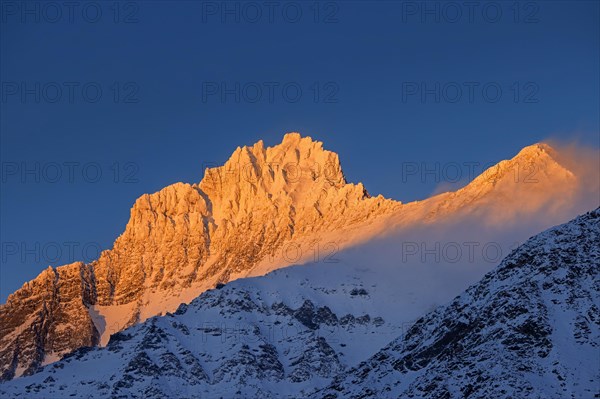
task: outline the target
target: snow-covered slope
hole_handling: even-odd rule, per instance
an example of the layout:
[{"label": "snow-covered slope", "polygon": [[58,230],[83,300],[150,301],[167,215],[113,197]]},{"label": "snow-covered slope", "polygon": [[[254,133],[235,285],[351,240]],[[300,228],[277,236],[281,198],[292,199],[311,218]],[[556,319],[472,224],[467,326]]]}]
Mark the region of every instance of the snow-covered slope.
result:
[{"label": "snow-covered slope", "polygon": [[360,365],[339,375],[329,387],[312,394],[313,398],[555,398],[600,398],[600,208],[563,225],[550,229],[530,239],[502,261],[501,265],[449,304],[441,307],[421,318],[401,336]]},{"label": "snow-covered slope", "polygon": [[402,270],[388,269],[380,273],[377,267],[350,260],[354,252],[336,254],[336,263],[314,263],[277,270],[265,276],[237,280],[219,288],[206,291],[188,305],[183,305],[173,314],[157,317],[113,335],[107,346],[102,348],[86,348],[56,363],[47,366],[39,373],[0,384],[0,393],[18,397],[105,397],[124,395],[128,397],[214,397],[216,392],[225,397],[298,397],[317,386],[325,386],[335,375],[369,356],[399,333],[403,324],[413,320],[440,300],[440,295],[430,296],[412,284],[427,282],[427,273],[408,279],[401,278]]},{"label": "snow-covered slope", "polygon": [[[478,221],[470,227],[475,234],[492,229],[501,235],[506,225],[523,225],[535,215],[543,214],[543,226],[533,225],[521,229],[529,234],[573,216],[573,194],[580,183],[579,178],[565,166],[547,145],[537,144],[524,149],[511,160],[503,161],[457,192],[441,194],[426,200],[405,204],[381,197],[371,197],[362,185],[346,183],[337,154],[323,149],[323,143],[290,132],[279,145],[266,148],[261,141],[252,146],[238,148],[223,166],[209,169],[199,184],[176,183],[153,194],[140,197],[132,207],[130,220],[111,250],[105,251],[91,264],[76,263],[46,270],[9,297],[6,304],[0,305],[0,381],[34,373],[40,366],[82,346],[105,345],[111,334],[154,316],[174,311],[182,303],[188,303],[206,290],[241,277],[258,276],[288,265],[310,261],[318,250],[321,260],[340,251],[384,235],[428,225],[440,225],[468,219]],[[518,177],[525,166],[536,174]]]},{"label": "snow-covered slope", "polygon": [[[404,327],[438,304],[448,301],[471,281],[464,276],[455,278],[462,270],[475,267],[470,263],[458,265],[389,262],[398,253],[386,253],[391,238],[370,242],[308,264],[279,269],[261,277],[239,279],[217,289],[207,291],[172,315],[154,318],[114,336],[106,348],[84,350],[56,364],[46,366],[41,373],[7,382],[0,386],[12,395],[20,393],[26,397],[92,397],[118,395],[169,397],[184,397],[201,392],[208,396],[221,391],[224,397],[236,397],[239,390],[241,397],[267,397],[271,393],[281,397],[298,397],[317,386],[325,386],[333,376],[375,353],[381,347],[401,333]],[[190,370],[175,375],[167,374],[143,378],[131,367],[141,358],[152,361],[158,368],[173,368],[163,361],[166,357],[184,371],[190,361]],[[263,345],[276,355],[264,360],[281,366],[274,375],[260,371]],[[485,273],[487,266],[478,264],[469,278],[475,280]],[[149,348],[143,342],[153,339],[159,328],[161,343]],[[196,381],[193,373],[207,374],[201,381]],[[132,337],[118,345],[119,337]],[[76,381],[75,385],[60,383],[65,380]],[[194,358],[198,359],[202,372],[197,367]]]},{"label": "snow-covered slope", "polygon": [[[0,393],[13,397],[42,398],[134,397],[145,398],[184,397],[214,397],[341,398],[352,397],[395,398],[400,397],[433,398],[445,397],[584,398],[597,394],[600,319],[598,315],[600,258],[600,209],[531,238],[502,261],[500,266],[451,302],[418,319],[435,301],[450,301],[451,295],[427,286],[429,275],[410,272],[411,265],[382,269],[350,261],[320,265],[310,264],[277,270],[266,276],[239,280],[204,293],[187,305],[181,305],[175,313],[152,319],[113,335],[105,348],[84,348],[33,375],[0,384]],[[454,270],[439,269],[440,281],[453,274]],[[399,335],[389,346],[384,344]]]}]

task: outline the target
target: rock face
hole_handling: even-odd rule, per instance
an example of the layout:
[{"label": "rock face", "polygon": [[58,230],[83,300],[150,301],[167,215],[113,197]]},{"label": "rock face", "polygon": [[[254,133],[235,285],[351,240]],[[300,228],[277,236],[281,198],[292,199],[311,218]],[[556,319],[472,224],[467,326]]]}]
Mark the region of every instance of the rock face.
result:
[{"label": "rock face", "polygon": [[145,195],[138,199],[131,210],[131,217],[125,231],[116,241],[113,250],[104,253],[93,267],[97,276],[98,305],[124,304],[140,299],[143,291],[148,289],[171,290],[190,287],[194,282],[215,278],[220,282],[228,282],[232,274],[243,272],[293,238],[321,231],[329,231],[356,223],[396,209],[399,203],[379,197],[371,199],[362,185],[346,184],[337,155],[322,148],[322,144],[292,133],[286,135],[281,144],[271,148],[265,148],[261,140],[252,147],[238,148],[223,166],[207,170],[204,178],[199,185],[175,184],[151,195]]},{"label": "rock face", "polygon": [[[371,198],[362,185],[346,184],[337,154],[323,149],[322,144],[291,132],[285,136],[281,144],[266,149],[261,141],[250,147],[238,148],[223,166],[206,170],[205,178],[197,185],[178,183],[167,187],[156,193],[140,197],[131,209],[131,216],[124,232],[115,242],[113,249],[103,252],[98,260],[86,265],[78,263],[47,270],[8,298],[7,303],[0,307],[0,375],[3,380],[33,373],[46,359],[56,357],[82,346],[97,345],[100,335],[106,335],[165,311],[172,311],[182,302],[189,301],[206,289],[248,272],[259,262],[271,257],[272,269],[290,262],[275,259],[285,243],[322,232],[339,231],[392,212],[401,205],[397,202],[380,197]],[[128,305],[129,316],[121,325],[112,325],[109,316],[95,326],[87,308],[94,306],[101,319],[104,307]]]},{"label": "rock face", "polygon": [[[207,169],[200,184],[173,184],[153,194],[141,196],[132,207],[130,219],[123,234],[116,240],[112,249],[103,252],[99,259],[87,265],[77,263],[47,270],[8,297],[7,303],[0,306],[0,381],[31,374],[42,365],[80,347],[107,343],[109,335],[153,316],[176,310],[180,303],[187,303],[206,290],[237,278],[263,274],[280,267],[300,262],[313,256],[316,241],[324,255],[382,233],[386,229],[421,223],[433,223],[445,218],[473,214],[482,220],[518,218],[543,208],[559,207],[569,202],[568,190],[577,184],[577,178],[554,159],[550,148],[541,144],[528,147],[511,160],[502,162],[461,190],[436,196],[424,201],[405,204],[381,197],[371,197],[361,184],[350,184],[345,181],[337,154],[324,149],[321,143],[295,133],[288,133],[280,144],[266,149],[261,140],[253,146],[238,148],[223,166]],[[514,166],[534,164],[536,182],[514,179]],[[526,206],[517,198],[530,198]]]},{"label": "rock face", "polygon": [[16,373],[31,374],[43,363],[46,354],[64,353],[79,347],[96,345],[99,341],[99,335],[85,307],[94,302],[94,278],[90,267],[80,263],[76,263],[54,269],[50,267],[11,296],[9,303],[0,309],[0,334],[4,345],[9,344],[3,351],[0,360],[3,368],[1,378],[5,380],[13,378]]},{"label": "rock face", "polygon": [[588,398],[599,397],[600,315],[600,208],[572,221],[535,236],[504,259],[499,267],[450,303],[421,318],[404,334],[366,361],[337,377],[329,387],[312,394],[312,398],[492,398]]}]

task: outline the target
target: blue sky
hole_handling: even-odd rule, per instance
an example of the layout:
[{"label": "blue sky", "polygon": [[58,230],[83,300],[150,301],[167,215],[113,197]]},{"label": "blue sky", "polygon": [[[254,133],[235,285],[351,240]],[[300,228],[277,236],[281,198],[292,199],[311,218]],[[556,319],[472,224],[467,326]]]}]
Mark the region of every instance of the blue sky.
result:
[{"label": "blue sky", "polygon": [[599,146],[599,2],[476,2],[472,10],[461,3],[372,1],[240,3],[174,1],[114,2],[78,3],[73,9],[50,7],[45,2],[0,2],[1,146],[2,169],[0,301],[47,266],[94,258],[99,248],[108,249],[124,228],[136,197],[178,181],[199,182],[206,164],[223,162],[236,147],[264,139],[269,146],[278,142],[286,131],[297,131],[324,142],[326,148],[339,152],[347,179],[364,183],[370,192],[405,201],[427,197],[443,183],[445,175],[403,178],[407,162],[434,168],[453,163],[476,162],[485,165],[513,155],[522,147],[549,137]]}]

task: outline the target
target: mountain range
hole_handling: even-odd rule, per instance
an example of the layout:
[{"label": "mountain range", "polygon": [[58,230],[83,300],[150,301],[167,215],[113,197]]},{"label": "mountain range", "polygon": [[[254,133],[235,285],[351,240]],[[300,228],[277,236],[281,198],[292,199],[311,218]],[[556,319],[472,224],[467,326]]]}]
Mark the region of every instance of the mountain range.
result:
[{"label": "mountain range", "polygon": [[[38,393],[42,396],[73,393],[80,398],[97,391],[107,396],[131,395],[143,397],[185,396],[195,392],[229,392],[225,397],[304,395],[378,397],[405,395],[453,398],[466,377],[459,374],[481,353],[491,356],[501,338],[487,327],[473,334],[474,317],[457,327],[448,321],[459,310],[493,313],[494,287],[485,286],[471,308],[450,305],[427,315],[428,338],[404,343],[403,329],[440,302],[448,302],[494,266],[488,265],[443,291],[418,294],[419,303],[397,315],[386,303],[406,304],[410,285],[397,285],[397,267],[386,271],[356,263],[357,251],[387,262],[372,248],[423,234],[423,229],[450,231],[457,226],[467,227],[495,243],[508,234],[526,237],[578,213],[576,194],[582,189],[582,177],[561,160],[560,152],[545,143],[526,147],[515,156],[492,167],[463,188],[409,204],[369,194],[363,185],[347,183],[337,154],[323,149],[323,143],[289,132],[277,146],[265,147],[263,142],[237,149],[223,166],[207,169],[199,184],[176,183],[153,194],[141,196],[133,206],[125,231],[96,261],[48,268],[13,294],[0,307],[0,371],[2,380],[31,376],[0,385],[0,391]],[[598,335],[597,319],[589,319],[598,293],[597,275],[598,257],[592,246],[551,242],[559,252],[566,246],[576,253],[573,261],[592,277],[591,284],[571,280],[590,299],[579,308],[560,308],[576,319],[565,318],[565,326],[582,325],[587,334],[580,350],[598,349],[589,343]],[[416,351],[403,353],[399,346],[410,346],[426,352],[464,340],[458,344],[472,349],[479,341],[492,342],[463,363],[448,355],[420,360],[399,371],[391,358],[419,357]],[[597,239],[597,210],[571,223],[588,223],[581,240]],[[548,388],[552,392],[565,388],[571,393],[590,383],[558,371],[565,382]],[[415,382],[400,385],[372,384],[376,380],[393,380],[396,371],[411,376]],[[473,398],[499,393],[502,389],[483,383],[473,385]],[[537,291],[522,293],[542,311],[548,312],[547,298]],[[519,284],[530,285],[531,269],[508,282],[520,292]],[[436,373],[452,371],[452,382],[441,384],[426,380]],[[535,253],[536,262],[549,262],[547,253]],[[529,374],[510,386],[527,381],[538,390]],[[449,339],[438,322],[448,329],[458,328]],[[515,256],[514,252],[500,264],[499,271]],[[535,254],[531,242],[522,252]],[[565,272],[560,266],[546,277]],[[451,278],[452,268],[439,274]],[[534,174],[517,174],[525,167]],[[525,298],[514,297],[515,307]],[[569,232],[564,239],[577,242]],[[534,267],[522,258],[519,264]],[[537,240],[548,241],[547,232]],[[437,335],[439,343],[427,341]],[[554,326],[550,319],[542,327]],[[567,339],[556,346],[571,344]],[[470,288],[464,295],[475,295]]]},{"label": "mountain range", "polygon": [[[0,393],[12,397],[43,398],[73,397],[150,398],[291,398],[306,397],[316,399],[353,398],[590,398],[599,397],[600,321],[598,304],[600,300],[600,208],[534,236],[512,252],[493,270],[446,305],[441,305],[398,330],[397,310],[390,290],[372,283],[378,279],[360,278],[361,272],[346,264],[336,264],[330,271],[314,273],[318,265],[311,264],[276,270],[263,277],[240,279],[217,289],[208,290],[188,304],[182,304],[174,313],[153,317],[144,322],[112,335],[107,347],[82,347],[33,375],[0,384]],[[378,302],[388,298],[387,307]]]}]

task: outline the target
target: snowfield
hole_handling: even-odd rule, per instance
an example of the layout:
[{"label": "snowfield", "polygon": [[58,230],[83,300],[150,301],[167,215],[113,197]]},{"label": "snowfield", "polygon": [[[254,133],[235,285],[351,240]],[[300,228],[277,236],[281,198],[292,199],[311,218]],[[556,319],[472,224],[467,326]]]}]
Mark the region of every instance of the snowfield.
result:
[{"label": "snowfield", "polygon": [[[414,265],[383,268],[366,264],[350,250],[351,260],[322,265],[307,264],[274,271],[266,276],[237,280],[218,289],[209,290],[171,314],[153,318],[111,336],[106,348],[83,348],[33,375],[0,384],[0,393],[9,397],[54,398],[130,397],[141,398],[187,397],[262,398],[393,398],[404,397],[427,398],[591,398],[599,395],[600,321],[598,309],[600,298],[600,213],[598,209],[529,239],[474,285],[452,300],[451,290],[442,293],[426,284],[431,273],[407,273]],[[448,303],[422,316],[437,300]],[[361,251],[379,247],[373,242]],[[446,277],[456,272],[448,269]]]}]

